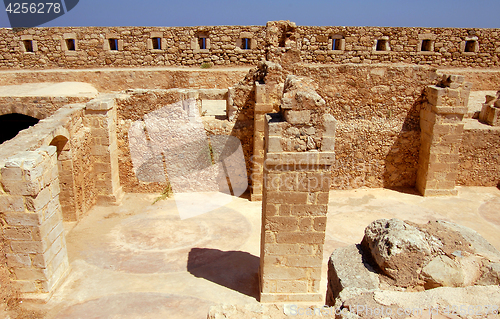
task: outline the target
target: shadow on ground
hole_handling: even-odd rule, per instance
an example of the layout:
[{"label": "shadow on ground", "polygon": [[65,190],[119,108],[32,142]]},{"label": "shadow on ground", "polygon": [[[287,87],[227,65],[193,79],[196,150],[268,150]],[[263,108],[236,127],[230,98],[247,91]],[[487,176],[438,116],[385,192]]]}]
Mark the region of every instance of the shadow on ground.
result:
[{"label": "shadow on ground", "polygon": [[222,251],[217,249],[201,248],[193,248],[189,251],[187,270],[194,276],[206,279],[220,285],[257,299],[258,297],[258,280],[259,258],[246,252],[238,251]]}]

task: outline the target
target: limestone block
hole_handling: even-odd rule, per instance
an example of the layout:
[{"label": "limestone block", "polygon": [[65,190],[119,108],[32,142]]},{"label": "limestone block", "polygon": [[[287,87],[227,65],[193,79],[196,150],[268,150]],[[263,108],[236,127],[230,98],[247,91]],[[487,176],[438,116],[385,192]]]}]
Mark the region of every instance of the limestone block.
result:
[{"label": "limestone block", "polygon": [[295,110],[285,110],[284,112],[284,116],[285,120],[291,124],[306,124],[310,122],[310,115],[311,115],[309,110],[293,111]]},{"label": "limestone block", "polygon": [[333,137],[323,137],[321,144],[321,151],[324,152],[333,152],[335,148],[335,138]]},{"label": "limestone block", "polygon": [[337,297],[344,288],[354,288],[368,290],[378,289],[380,284],[379,277],[371,266],[363,260],[364,259],[361,245],[351,245],[346,247],[336,249],[330,257],[328,265],[328,276],[329,280],[328,287],[328,294],[332,294],[328,298],[332,300]]},{"label": "limestone block", "polygon": [[277,136],[269,136],[268,138],[267,151],[270,152],[282,152],[281,139],[281,137]]},{"label": "limestone block", "polygon": [[500,108],[491,105],[485,104],[483,104],[481,111],[479,115],[479,120],[489,125],[494,126],[500,126]]},{"label": "limestone block", "polygon": [[0,195],[0,211],[5,212],[24,212],[25,206],[24,208],[24,203],[23,196],[22,196]]},{"label": "limestone block", "polygon": [[113,99],[108,98],[104,99],[95,99],[90,101],[86,104],[86,108],[87,110],[98,111],[106,111],[112,109],[115,105],[115,100]]},{"label": "limestone block", "polygon": [[330,114],[327,113],[323,115],[323,128],[324,131],[322,136],[335,137],[336,125],[337,122],[335,118]]}]

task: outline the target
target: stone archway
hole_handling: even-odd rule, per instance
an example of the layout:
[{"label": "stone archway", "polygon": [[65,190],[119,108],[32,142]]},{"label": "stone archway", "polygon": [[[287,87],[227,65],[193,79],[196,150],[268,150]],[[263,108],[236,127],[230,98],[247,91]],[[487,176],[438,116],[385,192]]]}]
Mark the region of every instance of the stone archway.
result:
[{"label": "stone archway", "polygon": [[18,113],[10,113],[8,114],[0,115],[0,127],[2,128],[0,131],[0,144],[15,137],[19,132],[32,126],[38,123],[39,119],[26,115]]},{"label": "stone archway", "polygon": [[75,191],[74,177],[72,152],[68,138],[62,135],[57,135],[49,144],[57,147],[57,154],[60,190],[59,199],[61,205],[64,221],[78,221],[79,210],[77,207],[75,197],[76,192]]}]

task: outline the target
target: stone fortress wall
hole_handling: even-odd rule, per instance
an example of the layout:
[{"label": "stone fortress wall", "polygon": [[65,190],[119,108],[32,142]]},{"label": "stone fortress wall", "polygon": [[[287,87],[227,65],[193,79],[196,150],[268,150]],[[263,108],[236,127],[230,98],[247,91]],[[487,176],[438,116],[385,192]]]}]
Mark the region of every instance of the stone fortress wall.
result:
[{"label": "stone fortress wall", "polygon": [[210,63],[217,65],[253,65],[257,62],[277,52],[292,48],[304,63],[376,63],[380,62],[403,63],[461,67],[485,67],[500,66],[500,29],[417,28],[389,27],[310,27],[270,22],[265,26],[148,27],[89,27],[0,29],[0,68],[29,68],[33,69],[54,68],[128,67],[147,66],[189,66]]}]

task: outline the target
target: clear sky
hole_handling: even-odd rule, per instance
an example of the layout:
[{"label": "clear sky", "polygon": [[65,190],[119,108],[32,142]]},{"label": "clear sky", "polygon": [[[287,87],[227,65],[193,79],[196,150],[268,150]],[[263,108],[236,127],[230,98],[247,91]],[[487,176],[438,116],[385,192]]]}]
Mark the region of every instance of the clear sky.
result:
[{"label": "clear sky", "polygon": [[[228,25],[263,25],[270,20],[291,20],[299,25],[322,26],[396,26],[451,27],[500,28],[500,0],[326,0],[174,0],[80,0],[76,8],[60,17],[41,26],[165,26]],[[0,27],[10,27],[5,10],[5,6],[1,5],[0,20]],[[19,0],[19,2],[27,2],[30,0]]]}]

